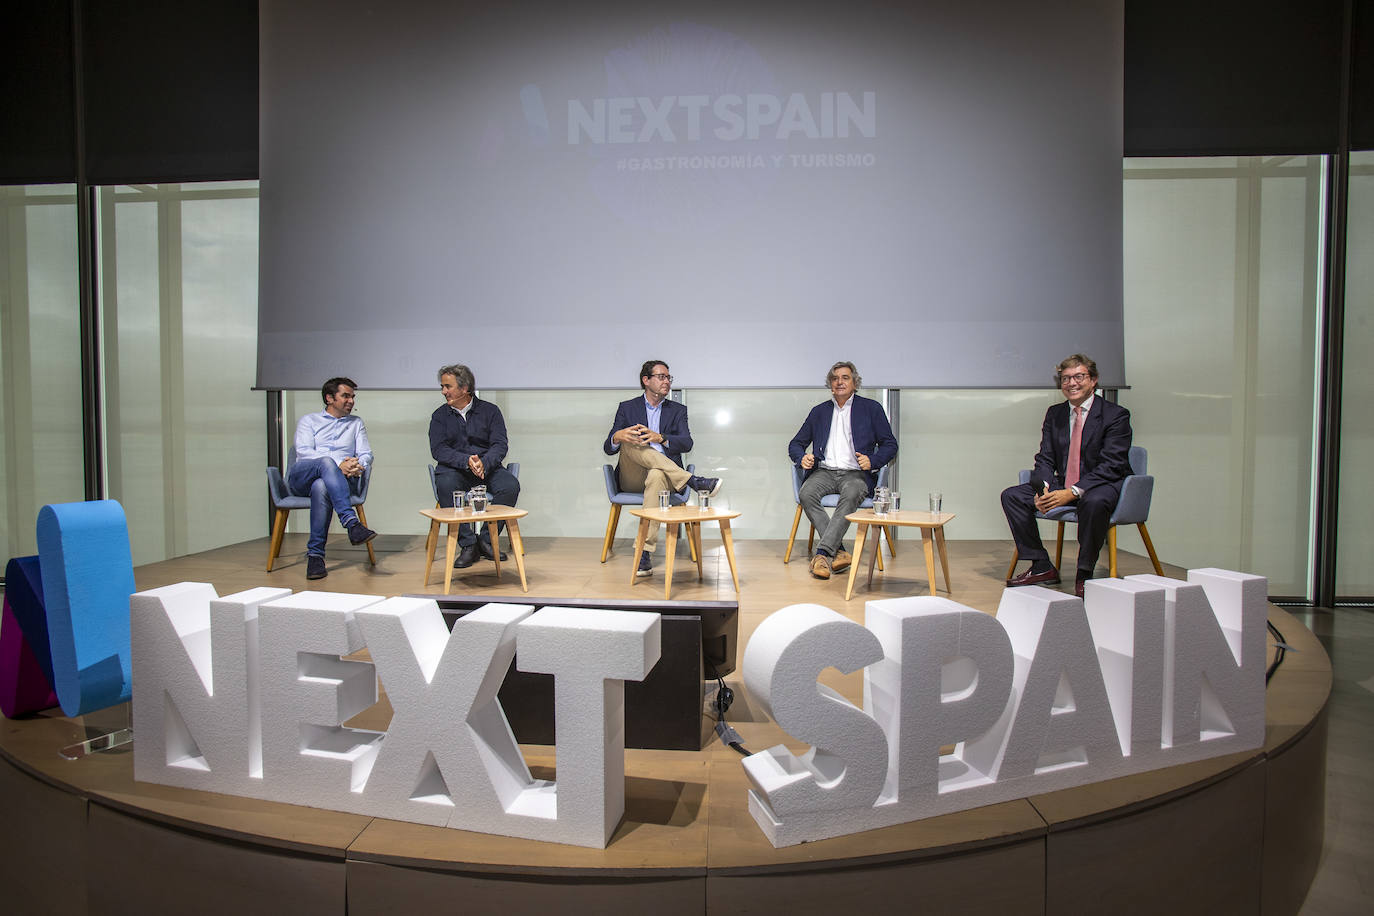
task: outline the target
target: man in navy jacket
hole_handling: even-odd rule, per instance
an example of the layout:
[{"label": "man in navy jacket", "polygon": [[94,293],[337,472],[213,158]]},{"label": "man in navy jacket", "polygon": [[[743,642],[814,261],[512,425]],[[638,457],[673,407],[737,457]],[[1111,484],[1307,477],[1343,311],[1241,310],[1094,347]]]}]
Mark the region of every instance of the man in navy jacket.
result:
[{"label": "man in navy jacket", "polygon": [[[1027,571],[1006,581],[1008,586],[1060,583],[1060,577],[1042,543],[1036,521],[1036,511],[1046,513],[1071,505],[1077,512],[1079,541],[1075,593],[1082,598],[1084,581],[1091,578],[1126,476],[1130,475],[1129,453],[1133,438],[1128,410],[1095,395],[1098,377],[1096,362],[1080,353],[1064,359],[1056,369],[1056,380],[1067,400],[1048,408],[1042,427],[1042,441],[1035,459],[1031,482],[1003,490],[1001,500],[1019,557],[1033,563]],[[1075,416],[1078,412],[1078,447],[1076,457],[1071,447],[1074,437]]]},{"label": "man in navy jacket", "polygon": [[[842,543],[849,524],[845,516],[852,513],[873,493],[879,470],[897,455],[897,443],[880,403],[855,394],[862,378],[852,362],[840,361],[830,368],[825,381],[833,397],[815,406],[789,444],[789,458],[808,472],[799,492],[802,508],[821,538],[811,562],[811,572],[816,578],[827,579],[853,561]],[[832,517],[821,505],[822,497],[837,493],[840,498]]]},{"label": "man in navy jacket", "polygon": [[[501,465],[508,452],[506,427],[499,407],[474,397],[475,377],[466,365],[451,365],[440,368],[438,375],[445,402],[432,415],[429,430],[430,452],[436,462],[435,481],[440,506],[452,506],[452,492],[485,484],[491,504],[515,507],[520,490],[519,480]],[[471,524],[460,525],[458,541],[461,550],[454,564],[457,569],[471,566],[479,557],[495,559],[488,526],[481,525],[480,537]]]},{"label": "man in navy jacket", "polygon": [[[643,394],[620,403],[603,448],[607,455],[618,455],[617,478],[619,489],[628,492],[643,492],[645,506],[656,506],[660,490],[679,490],[688,485],[695,490],[708,490],[712,496],[721,488],[721,479],[692,476],[684,469],[681,455],[693,447],[686,406],[667,399],[673,379],[666,363],[650,359],[643,364],[639,375]],[[658,523],[650,523],[637,575],[644,578],[652,574],[651,555],[656,545]]]}]

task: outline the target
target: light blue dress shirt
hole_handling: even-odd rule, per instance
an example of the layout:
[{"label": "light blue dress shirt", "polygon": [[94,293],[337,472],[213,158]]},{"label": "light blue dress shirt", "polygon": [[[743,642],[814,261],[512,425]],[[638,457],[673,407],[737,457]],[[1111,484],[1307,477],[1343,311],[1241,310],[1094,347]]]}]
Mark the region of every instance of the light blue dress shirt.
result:
[{"label": "light blue dress shirt", "polygon": [[328,457],[337,464],[350,457],[357,457],[363,468],[371,465],[373,458],[364,423],[361,417],[351,414],[339,419],[324,411],[303,416],[298,423],[294,443],[297,459]]},{"label": "light blue dress shirt", "polygon": [[[651,405],[646,397],[645,399],[647,419],[647,426],[654,432],[662,434],[660,428],[663,400],[656,405]],[[650,443],[651,447],[661,453],[665,453],[661,443]]]}]

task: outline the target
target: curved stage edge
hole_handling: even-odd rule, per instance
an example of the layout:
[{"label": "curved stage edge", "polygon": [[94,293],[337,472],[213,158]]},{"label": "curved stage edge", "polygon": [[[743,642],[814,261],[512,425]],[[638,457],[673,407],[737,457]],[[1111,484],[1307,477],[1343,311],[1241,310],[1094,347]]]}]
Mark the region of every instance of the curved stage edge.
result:
[{"label": "curved stage edge", "polygon": [[[1292,647],[1267,689],[1264,748],[835,839],[774,850],[748,814],[740,755],[715,743],[704,752],[626,751],[626,815],[606,850],[573,848],[133,782],[130,748],[67,762],[57,749],[87,737],[88,722],[49,715],[4,722],[0,742],[0,804],[8,828],[0,842],[0,882],[9,912],[374,914],[433,910],[545,914],[653,910],[657,916],[709,913],[791,913],[891,906],[930,912],[989,913],[1297,913],[1317,868],[1323,836],[1327,706],[1332,684],[1330,662],[1315,636],[1286,612],[1271,607],[1270,618]],[[772,723],[739,722],[746,746],[760,750],[783,738]],[[552,748],[525,747],[534,775],[552,776]]]}]

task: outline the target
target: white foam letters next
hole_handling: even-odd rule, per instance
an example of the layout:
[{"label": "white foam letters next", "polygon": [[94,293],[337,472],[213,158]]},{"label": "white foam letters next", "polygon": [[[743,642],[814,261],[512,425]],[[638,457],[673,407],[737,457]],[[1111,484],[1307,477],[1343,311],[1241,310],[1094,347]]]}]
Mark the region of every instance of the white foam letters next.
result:
[{"label": "white foam letters next", "polygon": [[[758,626],[743,655],[743,677],[751,696],[792,736],[812,746],[799,757],[780,744],[744,759],[751,814],[776,847],[862,831],[1258,747],[1264,738],[1267,582],[1261,577],[1215,569],[1190,570],[1187,582],[1149,575],[1087,582],[1084,601],[1038,586],[1005,590],[995,617],[935,596],[869,601],[863,626],[817,605],[796,605],[779,610]],[[864,668],[863,710],[816,682],[828,666],[847,673]]]},{"label": "white foam letters next", "polygon": [[[182,583],[135,594],[131,599],[131,636],[134,673],[135,776],[138,780],[490,833],[604,848],[624,812],[623,683],[645,678],[660,656],[660,623],[658,614],[489,604],[458,619],[450,634],[434,600],[259,588],[222,598],[206,583]],[[519,643],[521,668],[555,675],[558,782],[533,780],[496,696]],[[343,724],[377,703],[379,678],[394,712],[385,732],[368,731]],[[355,656],[366,647],[370,663]]]}]

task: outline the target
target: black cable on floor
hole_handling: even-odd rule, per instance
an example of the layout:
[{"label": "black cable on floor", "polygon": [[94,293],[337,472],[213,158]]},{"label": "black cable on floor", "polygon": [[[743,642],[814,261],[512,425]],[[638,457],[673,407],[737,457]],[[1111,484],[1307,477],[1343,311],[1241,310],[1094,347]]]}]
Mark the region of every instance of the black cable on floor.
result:
[{"label": "black cable on floor", "polygon": [[715,732],[719,736],[721,741],[742,755],[747,756],[751,753],[743,746],[741,735],[726,722],[725,713],[733,703],[734,693],[725,683],[723,679],[716,671],[713,665],[707,662],[710,674],[718,682],[718,690],[711,706],[716,714]]},{"label": "black cable on floor", "polygon": [[1265,680],[1266,686],[1283,661],[1288,647],[1282,633],[1278,629],[1272,622],[1267,621],[1267,628],[1274,637],[1276,642],[1276,654],[1275,658],[1266,671]]}]

